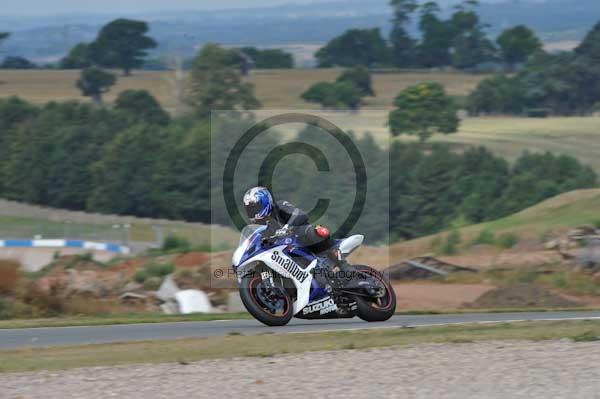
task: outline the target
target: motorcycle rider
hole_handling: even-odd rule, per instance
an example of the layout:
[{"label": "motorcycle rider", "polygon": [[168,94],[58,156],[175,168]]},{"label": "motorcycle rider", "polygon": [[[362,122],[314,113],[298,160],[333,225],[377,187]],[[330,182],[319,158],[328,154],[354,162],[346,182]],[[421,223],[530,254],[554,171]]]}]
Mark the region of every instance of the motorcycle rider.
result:
[{"label": "motorcycle rider", "polygon": [[266,187],[254,187],[247,191],[243,197],[243,201],[246,212],[252,223],[266,225],[267,229],[263,236],[284,236],[294,232],[305,248],[329,261],[328,265],[333,272],[345,271],[345,263],[335,242],[331,237],[328,229],[323,226],[314,226],[310,224],[308,216],[305,212],[286,201],[274,201],[273,196]]}]

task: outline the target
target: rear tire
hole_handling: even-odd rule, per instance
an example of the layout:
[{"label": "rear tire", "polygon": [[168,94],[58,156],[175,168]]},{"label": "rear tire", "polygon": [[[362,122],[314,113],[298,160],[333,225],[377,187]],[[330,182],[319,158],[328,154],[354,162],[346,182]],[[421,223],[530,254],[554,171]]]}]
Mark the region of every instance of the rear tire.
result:
[{"label": "rear tire", "polygon": [[[280,282],[274,279],[274,284],[276,291],[275,300],[269,300],[266,295],[271,293],[267,292],[261,277],[255,273],[250,273],[242,278],[241,284],[239,290],[241,299],[248,312],[259,321],[268,326],[282,326],[287,324],[293,316],[293,302],[291,296],[284,288]],[[277,307],[276,311],[273,311],[273,307]]]},{"label": "rear tire", "polygon": [[380,298],[371,298],[360,296],[355,297],[357,305],[357,313],[358,317],[367,322],[380,322],[388,320],[394,315],[396,307],[396,295],[394,290],[390,283],[384,277],[380,272],[368,266],[362,265],[355,265],[354,270],[367,274],[377,279],[385,288],[386,292],[384,297]]}]

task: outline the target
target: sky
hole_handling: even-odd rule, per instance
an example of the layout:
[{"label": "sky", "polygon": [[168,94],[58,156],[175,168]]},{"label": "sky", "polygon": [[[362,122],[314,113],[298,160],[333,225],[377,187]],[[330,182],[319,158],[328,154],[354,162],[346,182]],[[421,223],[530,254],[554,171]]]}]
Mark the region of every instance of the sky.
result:
[{"label": "sky", "polygon": [[5,0],[0,0],[0,15],[17,15],[21,14],[32,15],[65,14],[75,13],[122,12],[147,12],[193,10],[207,10],[272,6],[293,3],[310,3],[327,2],[332,0],[202,0],[100,0],[21,0],[17,1]]}]

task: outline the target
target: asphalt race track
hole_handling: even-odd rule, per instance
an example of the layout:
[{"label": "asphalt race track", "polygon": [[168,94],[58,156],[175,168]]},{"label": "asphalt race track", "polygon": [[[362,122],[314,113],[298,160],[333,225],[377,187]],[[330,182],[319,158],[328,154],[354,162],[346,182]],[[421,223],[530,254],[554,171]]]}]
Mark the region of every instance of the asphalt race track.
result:
[{"label": "asphalt race track", "polygon": [[254,320],[232,320],[201,322],[189,322],[78,327],[35,328],[23,329],[0,329],[0,350],[12,349],[24,347],[35,347],[90,344],[147,340],[163,340],[198,337],[223,336],[233,333],[250,335],[268,332],[277,333],[298,333],[377,328],[392,328],[474,323],[511,322],[534,320],[571,320],[600,319],[600,311],[580,311],[574,312],[474,313],[450,315],[398,315],[383,323],[367,323],[357,318],[334,320],[305,320],[295,319],[285,327],[267,327]]}]

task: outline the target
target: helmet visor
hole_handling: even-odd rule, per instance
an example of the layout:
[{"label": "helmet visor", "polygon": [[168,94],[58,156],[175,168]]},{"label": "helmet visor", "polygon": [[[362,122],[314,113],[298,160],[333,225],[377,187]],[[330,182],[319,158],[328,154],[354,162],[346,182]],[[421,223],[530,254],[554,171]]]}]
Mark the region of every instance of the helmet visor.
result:
[{"label": "helmet visor", "polygon": [[258,215],[259,215],[261,211],[261,207],[260,203],[256,202],[252,202],[252,203],[245,205],[245,208],[248,218],[252,220],[253,221],[261,219]]}]

